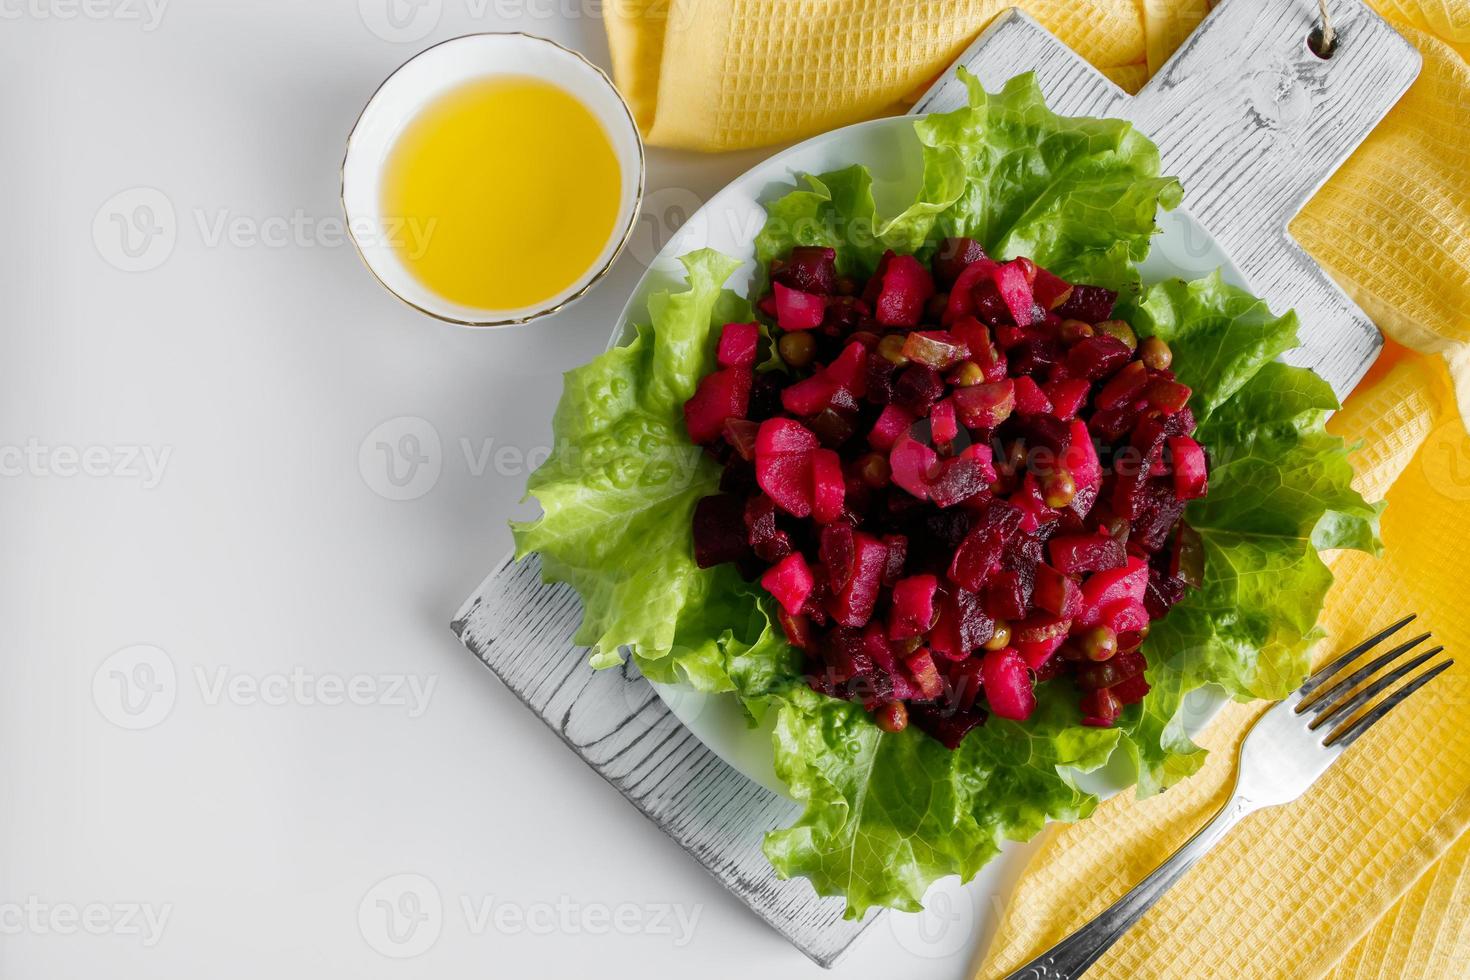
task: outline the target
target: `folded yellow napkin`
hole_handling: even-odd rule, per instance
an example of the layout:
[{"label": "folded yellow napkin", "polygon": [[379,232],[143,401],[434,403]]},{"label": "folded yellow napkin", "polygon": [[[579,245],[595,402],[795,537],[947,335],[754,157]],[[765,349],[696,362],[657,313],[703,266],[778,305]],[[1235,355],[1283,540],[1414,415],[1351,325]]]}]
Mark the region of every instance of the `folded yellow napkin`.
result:
[{"label": "folded yellow napkin", "polygon": [[[1253,816],[1184,880],[1087,976],[1103,978],[1202,977],[1224,972],[1247,977],[1470,977],[1470,625],[1463,596],[1470,578],[1470,443],[1461,420],[1470,401],[1470,2],[1463,0],[1376,0],[1376,7],[1424,54],[1424,69],[1409,93],[1295,220],[1292,233],[1395,341],[1331,425],[1338,433],[1363,442],[1356,459],[1367,496],[1388,498],[1383,559],[1343,553],[1332,561],[1337,580],[1324,615],[1324,657],[1407,611],[1416,612],[1460,661],[1365,738],[1298,804]],[[787,141],[890,110],[924,89],[999,11],[1013,4],[995,0],[621,0],[604,6],[615,72],[650,143],[712,151]],[[1213,754],[1202,772],[1161,796],[1138,803],[1128,793],[1107,803],[1087,822],[1052,829],[1009,903],[980,976],[1002,975],[1080,925],[1142,877],[1194,831],[1224,798],[1241,734],[1263,706],[1231,704],[1202,739]],[[1206,0],[1026,0],[1020,6],[1128,91],[1137,91],[1207,13]]]}]

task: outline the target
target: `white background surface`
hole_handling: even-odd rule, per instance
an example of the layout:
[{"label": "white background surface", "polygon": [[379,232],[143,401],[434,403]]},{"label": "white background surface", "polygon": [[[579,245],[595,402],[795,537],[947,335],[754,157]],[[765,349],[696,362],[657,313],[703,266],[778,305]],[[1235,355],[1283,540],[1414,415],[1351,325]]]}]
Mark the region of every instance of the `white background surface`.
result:
[{"label": "white background surface", "polygon": [[[385,28],[383,0],[171,0],[87,0],[0,0],[0,262],[4,324],[0,337],[0,623],[5,635],[0,708],[0,976],[7,978],[513,977],[812,978],[825,975],[746,910],[571,753],[455,642],[446,623],[507,545],[529,453],[546,445],[561,371],[599,352],[625,296],[679,217],[763,155],[650,154],[648,216],[610,277],[573,310],[519,331],[478,332],[436,323],[400,305],[373,281],[341,234],[336,174],[347,132],[370,93],[393,68],[428,43],[471,31],[518,29],[553,37],[607,66],[606,42],[594,0],[425,0],[404,31]],[[997,909],[951,887],[937,897],[938,916],[875,925],[834,976],[963,978]],[[419,933],[395,945],[378,899],[400,901],[406,885],[426,899]],[[428,458],[404,490],[391,485],[378,444],[412,448]],[[135,259],[121,253],[119,219],[162,230]],[[351,686],[366,704],[322,703]],[[167,917],[158,936],[132,908]]]}]

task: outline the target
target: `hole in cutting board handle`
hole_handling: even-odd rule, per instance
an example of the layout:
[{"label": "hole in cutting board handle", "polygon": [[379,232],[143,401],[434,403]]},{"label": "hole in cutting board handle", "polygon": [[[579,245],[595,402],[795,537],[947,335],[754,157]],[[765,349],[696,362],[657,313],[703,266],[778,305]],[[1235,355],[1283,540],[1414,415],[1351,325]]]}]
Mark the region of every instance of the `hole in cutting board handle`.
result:
[{"label": "hole in cutting board handle", "polygon": [[1323,45],[1323,28],[1319,25],[1311,30],[1306,39],[1306,44],[1309,50],[1317,57],[1324,60],[1331,58],[1338,49],[1341,37],[1339,32],[1334,32],[1330,45]]}]

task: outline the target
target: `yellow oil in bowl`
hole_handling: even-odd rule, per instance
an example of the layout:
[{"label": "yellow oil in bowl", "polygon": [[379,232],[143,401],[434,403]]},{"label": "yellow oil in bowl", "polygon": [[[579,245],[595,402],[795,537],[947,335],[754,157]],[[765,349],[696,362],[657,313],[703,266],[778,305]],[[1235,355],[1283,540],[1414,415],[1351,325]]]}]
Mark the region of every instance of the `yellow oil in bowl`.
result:
[{"label": "yellow oil in bowl", "polygon": [[390,223],[416,232],[394,238],[393,247],[403,265],[428,290],[449,302],[483,310],[523,310],[545,302],[573,285],[591,269],[607,247],[619,216],[622,175],[617,155],[606,131],[591,111],[568,91],[550,82],[527,76],[508,75],[482,78],[459,85],[426,105],[404,128],[389,152],[381,184],[381,212]]}]

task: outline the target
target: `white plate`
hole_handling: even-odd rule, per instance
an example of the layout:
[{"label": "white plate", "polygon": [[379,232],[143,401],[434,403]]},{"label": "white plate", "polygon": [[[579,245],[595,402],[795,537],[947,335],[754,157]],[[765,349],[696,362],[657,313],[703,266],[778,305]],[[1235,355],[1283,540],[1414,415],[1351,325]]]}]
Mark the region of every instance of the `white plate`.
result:
[{"label": "white plate", "polygon": [[[608,346],[623,342],[635,322],[646,319],[646,299],[653,291],[682,288],[684,270],[677,257],[705,246],[745,261],[727,285],[743,295],[755,274],[754,240],[766,217],[763,203],[777,198],[795,186],[803,173],[817,174],[861,162],[870,168],[880,215],[896,213],[911,202],[918,188],[922,169],[921,148],[913,128],[914,116],[873,120],[826,133],[779,153],[733,181],[696,212],[665,246],[648,269],[624,309]],[[669,708],[706,746],[746,777],[784,796],[787,792],[774,772],[769,720],[763,728],[749,728],[735,699],[728,695],[707,696],[683,685],[654,685]],[[1188,213],[1178,210],[1159,214],[1162,233],[1155,237],[1150,256],[1140,267],[1145,284],[1173,277],[1198,278],[1219,268],[1225,280],[1247,289],[1249,284],[1215,241]],[[1110,796],[1132,784],[1131,765],[1117,752],[1107,767],[1092,774],[1078,774],[1078,785],[1101,796]],[[1226,701],[1223,692],[1212,689],[1200,692],[1185,707],[1186,728],[1192,735],[1202,728]]]}]

